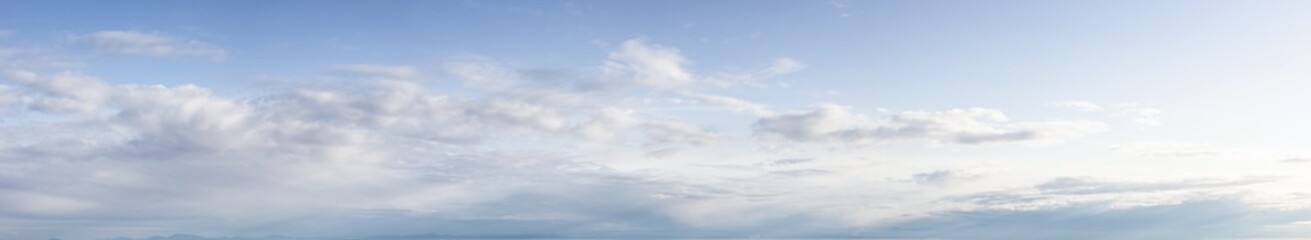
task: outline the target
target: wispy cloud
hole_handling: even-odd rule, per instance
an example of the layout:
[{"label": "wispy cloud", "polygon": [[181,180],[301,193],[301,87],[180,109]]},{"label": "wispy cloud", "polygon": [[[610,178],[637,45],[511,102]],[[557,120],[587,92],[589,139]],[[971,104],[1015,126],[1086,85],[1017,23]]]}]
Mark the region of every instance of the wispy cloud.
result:
[{"label": "wispy cloud", "polygon": [[957,109],[937,112],[913,111],[898,113],[883,119],[876,119],[853,112],[846,106],[826,104],[816,106],[809,111],[785,113],[761,118],[755,124],[757,134],[780,137],[787,140],[803,142],[834,142],[861,143],[903,141],[925,141],[937,143],[973,145],[999,143],[1037,143],[1061,141],[1107,130],[1105,124],[1089,121],[1067,121],[1011,122],[1001,111],[981,108]]},{"label": "wispy cloud", "polygon": [[225,59],[228,55],[228,50],[203,41],[182,39],[175,37],[154,32],[126,31],[109,30],[96,32],[75,38],[79,40],[85,40],[101,50],[110,53],[122,55],[160,57],[198,58],[219,61]]},{"label": "wispy cloud", "polygon": [[1085,101],[1061,101],[1057,102],[1048,102],[1043,105],[1050,106],[1071,109],[1083,112],[1092,112],[1101,111],[1102,107],[1093,102]]},{"label": "wispy cloud", "polygon": [[632,39],[621,43],[618,48],[610,52],[604,66],[607,73],[617,76],[627,76],[639,82],[658,87],[673,87],[690,83],[694,80],[694,76],[685,68],[689,63],[677,49],[665,46],[647,43],[645,39]]}]

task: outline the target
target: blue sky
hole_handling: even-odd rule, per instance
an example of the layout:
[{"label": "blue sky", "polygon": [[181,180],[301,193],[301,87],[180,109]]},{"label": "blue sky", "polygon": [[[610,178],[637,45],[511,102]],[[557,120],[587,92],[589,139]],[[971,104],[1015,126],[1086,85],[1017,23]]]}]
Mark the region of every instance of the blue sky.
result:
[{"label": "blue sky", "polygon": [[1303,132],[1311,132],[1306,63],[1311,62],[1309,2],[1289,1],[373,1],[0,1],[0,219],[0,239],[86,239],[202,236],[208,238],[283,236],[331,239],[381,239],[400,236],[509,236],[635,238],[706,237],[838,237],[936,239],[1271,239],[1311,236],[1310,154]]}]

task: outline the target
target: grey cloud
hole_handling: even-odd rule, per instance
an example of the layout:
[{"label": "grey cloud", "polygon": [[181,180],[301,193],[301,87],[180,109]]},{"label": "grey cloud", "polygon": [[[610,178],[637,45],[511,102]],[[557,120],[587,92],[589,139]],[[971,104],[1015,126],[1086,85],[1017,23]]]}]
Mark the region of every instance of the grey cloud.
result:
[{"label": "grey cloud", "polygon": [[1289,158],[1291,159],[1287,159],[1280,161],[1283,163],[1311,163],[1311,158]]},{"label": "grey cloud", "polygon": [[[446,224],[454,229],[491,223],[513,226],[532,234],[551,234],[560,226],[621,232],[683,227],[666,212],[653,211],[697,198],[659,199],[655,195],[694,187],[675,178],[656,179],[639,172],[625,172],[586,164],[586,160],[557,152],[526,149],[498,150],[495,144],[522,139],[529,141],[610,141],[623,145],[628,134],[641,136],[643,148],[672,153],[683,147],[709,144],[728,137],[707,127],[674,119],[656,118],[615,103],[608,96],[582,95],[569,89],[550,90],[564,97],[539,102],[524,85],[510,85],[480,97],[447,96],[426,91],[422,73],[408,66],[349,65],[336,68],[351,80],[337,86],[309,86],[247,98],[223,97],[199,86],[114,85],[74,72],[50,74],[12,71],[5,79],[16,84],[3,91],[18,93],[9,103],[37,113],[63,117],[49,126],[0,126],[0,132],[39,136],[0,144],[0,213],[8,220],[25,220],[21,231],[0,226],[0,230],[73,237],[143,234],[124,230],[134,225],[151,226],[144,232],[161,234],[201,229],[255,234],[340,229],[345,227],[285,226],[277,223],[304,224],[306,218],[330,220],[359,216],[361,209],[414,211],[394,219]],[[391,220],[361,219],[340,224],[375,224]],[[432,230],[412,224],[399,230],[418,232]],[[577,97],[594,98],[599,105],[566,99]],[[57,229],[79,226],[84,230],[65,234]],[[114,222],[77,222],[86,219],[119,219]],[[630,199],[612,202],[620,191]],[[149,222],[161,219],[190,219],[186,221]],[[220,219],[242,219],[233,223]]]},{"label": "grey cloud", "polygon": [[1232,199],[1213,200],[1191,201],[1176,204],[1123,208],[1113,208],[1103,203],[1093,203],[1038,210],[985,210],[944,212],[927,217],[862,231],[870,236],[893,238],[970,239],[1226,239],[1281,238],[1311,235],[1311,229],[1295,229],[1275,230],[1311,216],[1311,212],[1260,209]]},{"label": "grey cloud", "polygon": [[1136,183],[1132,182],[1108,182],[1087,178],[1071,178],[1067,177],[1054,179],[1048,182],[1035,186],[1036,189],[1049,194],[1094,194],[1115,193],[1183,190],[1207,188],[1214,188],[1249,185],[1273,182],[1278,179],[1268,178],[1254,178],[1238,180],[1227,180],[1201,179],[1159,182]]},{"label": "grey cloud", "polygon": [[783,166],[800,164],[814,161],[816,159],[808,158],[787,158],[783,159],[779,159],[766,161],[755,164],[758,166]]},{"label": "grey cloud", "polygon": [[678,147],[687,146],[695,146],[708,144],[725,139],[728,137],[711,129],[706,127],[684,122],[666,119],[651,119],[642,124],[642,130],[648,138],[647,142],[643,144],[645,148],[657,150],[647,152],[646,156],[658,158],[670,156],[678,151]]},{"label": "grey cloud", "polygon": [[228,54],[227,50],[209,43],[193,40],[184,40],[158,33],[134,31],[101,31],[78,37],[79,40],[84,39],[104,51],[116,54],[127,55],[162,57],[191,57],[207,59],[217,61],[225,59]]},{"label": "grey cloud", "polygon": [[982,177],[981,175],[969,174],[951,170],[936,170],[936,171],[916,173],[911,176],[910,181],[917,184],[926,185],[944,185],[952,182],[974,180]]},{"label": "grey cloud", "polygon": [[1275,182],[1279,178],[1257,177],[1233,180],[1217,179],[1189,179],[1169,181],[1138,182],[1122,181],[1107,181],[1088,178],[1061,177],[1037,184],[1028,189],[970,194],[961,196],[949,197],[947,201],[970,203],[985,208],[1008,209],[1038,209],[1093,202],[1104,202],[1128,205],[1158,205],[1162,202],[1174,202],[1193,198],[1223,196],[1235,193],[1233,190],[1246,186]]},{"label": "grey cloud", "polygon": [[826,175],[832,173],[832,171],[820,169],[798,169],[794,170],[782,170],[769,172],[769,174],[774,175],[789,177],[804,177],[811,176]]},{"label": "grey cloud", "polygon": [[[750,228],[728,229],[697,229],[671,225],[675,220],[616,214],[615,225],[594,225],[572,221],[559,221],[446,219],[424,216],[374,217],[378,219],[395,219],[381,223],[352,222],[360,219],[330,221],[327,225],[355,227],[325,229],[354,229],[360,226],[377,227],[394,234],[361,236],[357,238],[376,239],[500,238],[704,238],[708,237],[727,238],[761,237],[784,238],[933,239],[1195,239],[1294,239],[1311,233],[1311,229],[1290,227],[1294,223],[1311,217],[1311,212],[1263,209],[1253,207],[1233,199],[1216,199],[1146,207],[1112,208],[1104,204],[1094,203],[1048,209],[1022,211],[1002,210],[946,211],[926,216],[869,227],[837,227],[817,225],[815,219],[802,215],[791,215]],[[191,240],[200,238],[194,235],[172,235],[151,240]],[[445,234],[415,234],[412,230],[423,227]],[[667,228],[625,228],[632,225],[663,226]],[[270,236],[259,240],[282,240],[289,237]],[[477,226],[499,234],[477,233]],[[375,216],[404,216],[396,213],[379,213]],[[205,240],[236,240],[216,236]]]},{"label": "grey cloud", "polygon": [[1052,121],[1011,123],[1005,115],[996,110],[976,108],[951,110],[939,112],[903,112],[884,119],[875,120],[863,115],[851,112],[849,107],[834,105],[820,105],[809,111],[779,114],[760,118],[755,125],[757,134],[780,137],[787,140],[801,142],[830,142],[861,143],[918,140],[945,143],[970,145],[996,143],[1052,142],[1074,138],[1106,130],[1105,124],[1089,121]]}]

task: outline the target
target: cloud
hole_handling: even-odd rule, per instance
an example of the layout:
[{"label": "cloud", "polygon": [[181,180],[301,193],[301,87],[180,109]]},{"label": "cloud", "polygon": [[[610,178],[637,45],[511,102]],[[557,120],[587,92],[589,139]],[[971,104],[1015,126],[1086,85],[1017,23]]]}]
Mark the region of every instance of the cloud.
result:
[{"label": "cloud", "polygon": [[1037,185],[1036,189],[1049,194],[1068,194],[1072,195],[1137,192],[1149,192],[1172,191],[1205,188],[1216,188],[1234,186],[1240,186],[1272,182],[1276,179],[1259,178],[1236,180],[1198,179],[1165,182],[1143,183],[1131,183],[1105,182],[1087,178],[1057,178],[1045,183]]},{"label": "cloud", "polygon": [[1256,208],[1234,199],[1215,199],[1180,202],[1182,203],[1126,208],[1115,208],[1099,203],[1082,204],[1036,210],[981,210],[944,212],[926,218],[898,223],[866,231],[876,236],[894,238],[998,239],[1161,239],[1165,238],[1192,239],[1227,239],[1282,238],[1311,234],[1311,228],[1276,230],[1309,215],[1306,211],[1287,211]]},{"label": "cloud", "polygon": [[1134,103],[1126,103],[1124,104],[1120,104],[1115,107],[1118,110],[1112,115],[1115,116],[1125,117],[1130,118],[1132,124],[1142,126],[1155,126],[1161,124],[1160,118],[1161,110],[1156,108],[1142,106]]},{"label": "cloud", "polygon": [[692,92],[681,92],[680,94],[688,100],[697,104],[713,106],[726,107],[735,111],[748,113],[754,116],[767,116],[775,114],[768,106],[761,104],[731,97]]},{"label": "cloud", "polygon": [[612,76],[624,76],[645,84],[658,87],[673,87],[688,84],[694,81],[694,76],[686,68],[688,62],[677,49],[661,45],[649,44],[643,39],[632,39],[624,42],[616,49],[609,53],[603,69]]},{"label": "cloud", "polygon": [[1311,163],[1311,158],[1289,158],[1291,159],[1287,159],[1280,161],[1283,163]]},{"label": "cloud", "polygon": [[30,46],[20,45],[18,46],[0,46],[0,71],[33,70],[66,69],[78,67],[82,64],[68,60],[74,57],[66,56],[64,52],[37,46]]},{"label": "cloud", "polygon": [[972,174],[949,170],[937,170],[929,172],[924,172],[913,174],[910,179],[911,182],[922,185],[929,185],[940,186],[955,182],[975,180],[983,177],[982,175]]},{"label": "cloud", "polygon": [[803,164],[809,162],[815,161],[815,159],[807,158],[786,158],[782,159],[779,159],[761,162],[756,164],[758,166],[786,166],[799,164]]},{"label": "cloud", "polygon": [[111,97],[110,86],[93,77],[74,72],[62,72],[49,76],[40,76],[33,72],[20,70],[10,70],[4,72],[5,77],[35,94],[22,99],[24,105],[33,110],[63,113],[97,114],[104,103]]},{"label": "cloud", "polygon": [[647,152],[647,157],[664,157],[673,154],[679,146],[688,145],[694,146],[707,144],[727,138],[727,136],[720,134],[709,128],[679,121],[663,119],[653,119],[645,122],[642,126],[642,130],[649,139],[643,146],[657,150]]},{"label": "cloud", "polygon": [[228,54],[228,50],[209,43],[193,40],[185,40],[158,33],[134,31],[117,31],[112,30],[96,32],[80,37],[76,39],[88,41],[99,49],[114,54],[136,56],[165,57],[199,58],[219,61],[225,59]]},{"label": "cloud", "polygon": [[[779,155],[754,150],[773,143],[888,143],[972,145],[1054,143],[1105,130],[1104,124],[1088,121],[1013,121],[999,110],[974,108],[863,115],[846,106],[827,104],[789,113],[734,95],[696,91],[703,85],[675,49],[632,39],[612,52],[602,69],[524,68],[481,57],[450,58],[439,66],[362,64],[328,66],[325,77],[335,84],[307,83],[255,94],[231,95],[199,85],[115,84],[81,72],[4,67],[0,100],[20,121],[0,123],[0,136],[25,136],[0,142],[0,236],[6,239],[48,238],[101,239],[107,236],[143,236],[191,233],[201,236],[251,236],[283,234],[312,238],[351,237],[367,238],[490,237],[622,238],[626,237],[883,236],[868,230],[914,218],[953,215],[955,207],[971,212],[1005,209],[1043,209],[1124,198],[1157,206],[1194,199],[1178,193],[1228,192],[1258,184],[1231,180],[1202,180],[1123,182],[1089,178],[1055,181],[1014,191],[976,193],[961,189],[921,187],[984,179],[968,171],[953,169],[901,173],[883,152],[818,151]],[[667,111],[669,106],[708,106],[716,114],[747,113],[750,117],[727,118]],[[784,58],[761,70],[746,71],[763,75],[794,73],[805,65]],[[964,194],[968,197],[938,199],[948,194]],[[891,176],[909,181],[879,181]],[[935,230],[948,231],[954,226],[935,226]]]},{"label": "cloud", "polygon": [[998,143],[1037,143],[1062,141],[1106,130],[1106,125],[1097,122],[1081,121],[1012,122],[1000,111],[980,108],[956,109],[938,112],[916,111],[897,113],[885,119],[874,120],[864,115],[851,112],[850,107],[827,104],[816,106],[809,111],[786,113],[760,118],[755,124],[757,135],[771,136],[798,142],[873,143],[899,141],[926,141],[938,143],[972,145]]},{"label": "cloud", "polygon": [[711,74],[700,80],[704,83],[720,87],[749,86],[764,88],[768,86],[759,82],[764,79],[767,79],[800,71],[807,67],[806,64],[794,59],[784,57],[776,59],[768,66],[758,69],[734,72],[719,72]]},{"label": "cloud", "polygon": [[1101,111],[1102,107],[1094,103],[1086,101],[1061,101],[1057,102],[1048,102],[1043,105],[1048,106],[1063,108],[1071,109],[1083,112],[1092,112]]},{"label": "cloud", "polygon": [[[500,86],[467,81],[471,96],[443,95],[427,89],[422,71],[415,67],[369,64],[334,66],[342,84],[295,86],[286,90],[239,98],[220,95],[194,84],[177,86],[114,84],[75,71],[45,72],[6,70],[2,102],[25,110],[18,114],[51,116],[48,126],[29,123],[0,126],[0,132],[40,136],[0,144],[0,166],[0,215],[23,223],[0,231],[36,234],[79,225],[79,236],[139,235],[122,224],[150,224],[149,233],[204,230],[216,232],[245,231],[257,233],[290,233],[305,236],[376,234],[371,230],[321,232],[334,226],[379,223],[374,220],[345,221],[378,210],[409,212],[381,217],[455,226],[479,226],[492,222],[527,233],[557,233],[549,226],[571,225],[583,232],[615,228],[644,230],[657,224],[675,226],[682,224],[655,210],[678,201],[655,201],[649,196],[695,185],[671,179],[611,169],[575,154],[585,151],[554,148],[600,143],[615,149],[630,144],[641,145],[639,155],[666,156],[685,148],[714,143],[731,138],[706,126],[674,118],[654,116],[600,90],[574,87],[581,81],[539,86],[532,78],[492,63],[481,70],[488,75],[459,75],[467,80],[506,81]],[[117,222],[35,224],[39,219],[125,219]],[[431,226],[408,225],[391,228],[401,232],[431,233]],[[196,219],[152,224],[139,222],[172,218]],[[327,221],[323,225],[303,226],[307,218]],[[628,192],[632,199],[615,202],[617,192]],[[209,225],[218,219],[240,219],[236,222]],[[86,179],[67,176],[95,178],[91,184],[72,184]],[[22,169],[45,169],[40,174]],[[486,231],[464,231],[468,234],[482,234]]]},{"label": "cloud", "polygon": [[1145,181],[1111,181],[1085,177],[1058,177],[1033,186],[1029,189],[979,193],[949,198],[949,200],[973,204],[979,208],[989,209],[1027,210],[1053,208],[1090,203],[1104,204],[1109,207],[1123,208],[1175,204],[1196,199],[1210,199],[1245,195],[1250,187],[1257,185],[1278,182],[1281,178],[1259,177],[1252,177],[1237,179],[1211,179],[1207,178]]},{"label": "cloud", "polygon": [[[644,210],[642,192],[664,191],[665,183],[650,183],[639,174],[621,173],[568,156],[539,153],[519,154],[463,147],[470,143],[504,135],[527,135],[559,139],[574,138],[574,117],[584,117],[548,106],[503,99],[464,99],[416,91],[406,80],[379,82],[374,78],[407,77],[402,68],[377,66],[363,69],[356,85],[341,88],[299,89],[246,99],[225,98],[198,86],[113,85],[72,71],[53,74],[14,72],[11,80],[19,84],[24,106],[35,112],[67,116],[60,128],[32,129],[49,138],[0,144],[0,195],[0,215],[8,219],[121,219],[117,222],[80,227],[87,234],[134,234],[115,230],[117,224],[130,224],[136,219],[242,219],[235,223],[208,226],[209,231],[232,231],[269,225],[283,227],[268,231],[316,236],[319,226],[279,226],[288,219],[348,219],[366,215],[367,208],[417,212],[385,217],[466,226],[497,222],[512,226],[533,225],[543,227],[566,221],[575,226],[616,224],[634,220],[620,214]],[[717,135],[675,120],[641,122],[653,142],[668,145],[706,142]],[[638,124],[623,109],[605,108],[593,123],[609,129]],[[198,230],[186,220],[153,225],[159,231]],[[611,202],[617,191],[634,191],[632,201]],[[31,226],[9,225],[27,230],[68,228],[73,225]],[[391,227],[397,231],[420,232],[426,227],[411,225]],[[340,228],[362,232],[332,232],[345,235],[366,233],[360,228]],[[530,207],[548,198],[555,203]]]},{"label": "cloud", "polygon": [[768,67],[761,71],[761,77],[765,78],[791,73],[796,72],[801,70],[807,67],[807,65],[801,62],[791,58],[778,58]]},{"label": "cloud", "polygon": [[1142,141],[1140,142],[1131,142],[1111,145],[1108,149],[1114,151],[1136,153],[1144,156],[1157,157],[1188,158],[1219,157],[1249,157],[1262,155],[1263,153],[1251,150],[1218,147],[1211,144],[1176,141]]}]

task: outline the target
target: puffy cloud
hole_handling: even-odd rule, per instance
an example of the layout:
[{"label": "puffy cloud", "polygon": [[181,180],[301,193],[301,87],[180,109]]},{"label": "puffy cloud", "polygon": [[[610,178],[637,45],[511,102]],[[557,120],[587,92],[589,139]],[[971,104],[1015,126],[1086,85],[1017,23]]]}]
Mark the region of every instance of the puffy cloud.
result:
[{"label": "puffy cloud", "polygon": [[19,84],[36,94],[22,99],[28,107],[35,110],[62,113],[96,114],[100,109],[102,104],[111,97],[110,87],[96,78],[74,72],[63,72],[48,76],[40,76],[34,72],[19,70],[9,70],[4,73],[8,79]]},{"label": "puffy cloud", "polygon": [[1105,130],[1105,124],[1089,121],[1052,121],[1011,123],[1005,115],[997,110],[977,108],[948,110],[939,112],[913,111],[894,114],[888,118],[875,120],[863,115],[851,112],[850,107],[828,104],[816,106],[810,111],[786,113],[760,118],[756,123],[756,134],[780,137],[789,141],[810,142],[871,143],[897,141],[921,140],[939,143],[971,145],[997,143],[1037,143],[1061,141]]},{"label": "puffy cloud", "polygon": [[83,36],[77,38],[84,39],[104,51],[116,54],[126,55],[160,57],[190,57],[208,59],[216,61],[222,60],[228,56],[228,50],[209,43],[193,40],[184,40],[158,33],[134,31],[100,31]]},{"label": "puffy cloud", "polygon": [[[550,237],[651,237],[832,236],[832,231],[872,237],[866,230],[912,217],[934,215],[946,205],[993,206],[973,200],[936,201],[942,190],[880,179],[909,176],[913,182],[932,186],[980,177],[962,169],[903,173],[885,161],[851,156],[870,152],[782,156],[751,150],[766,142],[738,136],[751,122],[666,112],[658,99],[681,98],[681,103],[752,114],[755,134],[797,142],[860,143],[893,142],[967,144],[1056,142],[1105,129],[1100,123],[1081,121],[1012,121],[998,110],[974,109],[905,112],[876,117],[861,115],[842,105],[819,105],[807,111],[779,113],[764,104],[728,96],[694,91],[695,74],[685,69],[687,61],[673,48],[632,40],[612,51],[602,73],[580,73],[567,69],[524,69],[507,66],[486,58],[453,59],[436,68],[371,64],[339,65],[329,77],[342,84],[292,86],[286,90],[236,98],[195,84],[175,86],[112,84],[81,73],[7,70],[0,88],[0,103],[21,109],[24,121],[0,123],[0,135],[24,137],[0,141],[0,233],[0,238],[39,238],[98,239],[108,236],[144,236],[186,232],[214,236],[285,234],[309,237],[374,236],[403,238],[515,236]],[[1082,202],[1141,193],[1158,182],[1126,183],[1081,179],[1050,184],[999,197],[1055,199]],[[1167,183],[1163,186],[1182,188],[1176,192],[1249,186],[1222,182]],[[781,59],[752,76],[785,74],[805,67],[793,59]],[[428,85],[445,77],[463,84],[435,91]],[[724,145],[709,154],[684,148]]]},{"label": "puffy cloud", "polygon": [[[615,202],[577,202],[573,200],[612,199],[614,191],[657,191],[628,188],[647,180],[637,174],[624,174],[563,155],[541,154],[516,155],[465,147],[461,144],[505,134],[546,133],[549,139],[570,139],[575,131],[592,138],[639,125],[648,127],[651,141],[663,144],[701,143],[716,135],[678,121],[663,120],[644,123],[623,109],[601,108],[592,121],[580,122],[550,106],[495,99],[463,99],[415,91],[409,87],[368,80],[374,77],[403,77],[392,71],[363,71],[369,73],[359,85],[343,88],[303,89],[246,99],[220,97],[203,88],[187,85],[173,87],[107,84],[94,78],[70,72],[49,75],[13,73],[27,107],[51,114],[99,112],[105,115],[73,116],[63,127],[34,130],[49,138],[6,143],[0,147],[0,159],[12,160],[0,165],[0,213],[7,218],[45,219],[58,218],[141,218],[242,219],[243,223],[212,227],[231,230],[330,213],[330,218],[365,215],[365,209],[391,209],[423,213],[426,222],[475,224],[488,221],[593,224],[631,221],[588,209]],[[560,204],[506,211],[494,209],[539,202],[547,198]],[[112,231],[114,224],[88,226],[84,233],[133,234]],[[193,230],[184,221],[154,226],[161,231]],[[315,227],[287,226],[276,231],[315,235]],[[37,226],[13,225],[27,230],[65,228],[71,225]],[[622,204],[613,206],[618,213],[646,209]],[[6,133],[37,126],[4,126]],[[606,189],[606,199],[586,191]],[[395,228],[404,231],[420,231],[419,226]],[[593,187],[575,187],[582,182],[593,182]],[[664,185],[651,183],[649,188],[658,189]],[[70,102],[55,108],[52,102]]]},{"label": "puffy cloud", "polygon": [[1092,112],[1101,111],[1102,107],[1093,102],[1085,101],[1060,101],[1058,102],[1050,102],[1043,104],[1046,106],[1051,106],[1055,107],[1071,109],[1083,112]]}]

